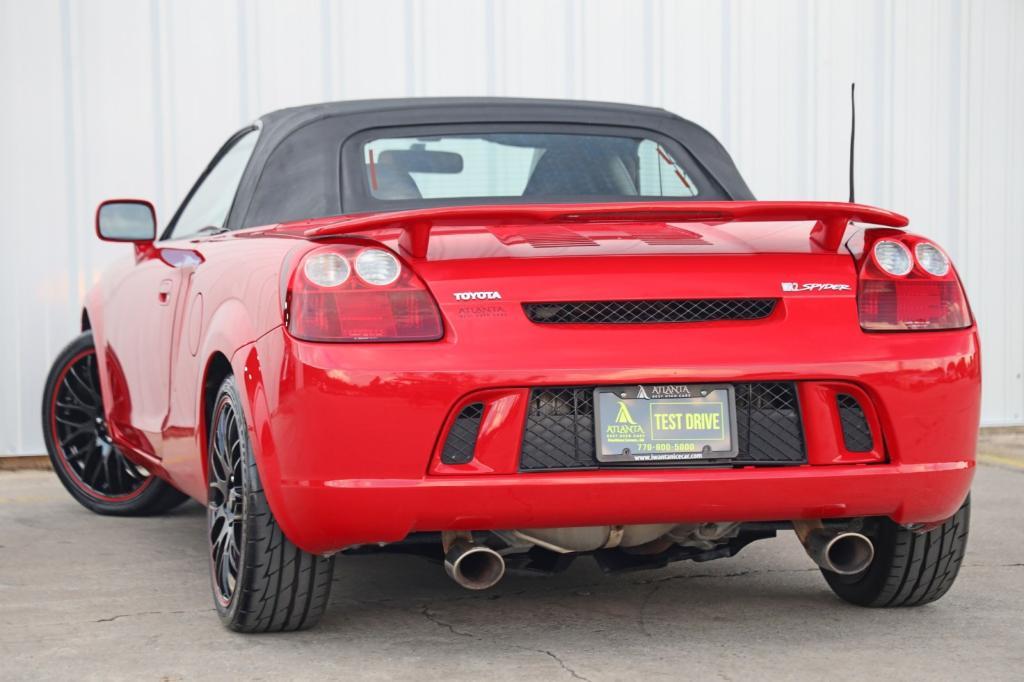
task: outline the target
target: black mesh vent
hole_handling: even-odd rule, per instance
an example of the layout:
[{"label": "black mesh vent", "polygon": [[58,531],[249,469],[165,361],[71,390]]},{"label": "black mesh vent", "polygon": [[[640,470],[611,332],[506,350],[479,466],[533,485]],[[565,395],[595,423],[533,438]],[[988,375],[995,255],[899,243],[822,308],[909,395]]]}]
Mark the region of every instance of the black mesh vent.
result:
[{"label": "black mesh vent", "polygon": [[[598,467],[594,437],[594,416],[593,387],[557,387],[532,389],[527,415],[519,468],[524,471],[563,469],[592,469]],[[796,392],[793,383],[734,383],[739,454],[731,461],[734,466],[764,465],[788,465],[806,463],[806,456]],[[681,466],[694,466],[693,462]]]},{"label": "black mesh vent", "polygon": [[800,413],[794,383],[772,383],[757,383],[735,384],[737,430],[739,443],[739,453],[734,460],[741,463],[784,464],[801,463],[806,461]]},{"label": "black mesh vent", "polygon": [[545,388],[532,390],[523,439],[520,468],[524,470],[591,468],[596,466],[594,435],[594,408],[592,388]]},{"label": "black mesh vent", "polygon": [[457,416],[449,432],[443,448],[441,458],[444,464],[465,464],[473,460],[477,436],[484,407],[483,403],[473,403],[463,408]]},{"label": "black mesh vent", "polygon": [[766,318],[774,311],[777,299],[681,299],[672,300],[593,301],[589,302],[537,303],[523,303],[525,314],[532,322],[544,324],[637,324],[734,320],[754,320]]},{"label": "black mesh vent", "polygon": [[837,394],[837,401],[845,448],[851,452],[870,452],[873,448],[873,438],[862,408],[857,399],[848,394]]}]

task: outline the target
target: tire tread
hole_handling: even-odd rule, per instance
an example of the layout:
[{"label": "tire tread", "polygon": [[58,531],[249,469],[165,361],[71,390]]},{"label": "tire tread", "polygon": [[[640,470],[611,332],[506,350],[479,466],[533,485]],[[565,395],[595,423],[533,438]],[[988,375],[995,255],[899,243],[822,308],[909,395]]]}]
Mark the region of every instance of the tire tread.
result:
[{"label": "tire tread", "polygon": [[[267,501],[250,445],[243,447],[245,496],[244,556],[234,599],[238,601],[237,608],[224,610],[221,614],[226,625],[235,631],[251,633],[295,631],[310,628],[320,620],[329,599],[334,560],[305,552],[289,541],[277,523]],[[217,395],[228,390],[238,405],[234,378],[228,376]]]},{"label": "tire tread", "polygon": [[957,576],[966,551],[970,513],[970,496],[958,511],[941,525],[924,532],[914,532],[885,519],[880,521],[881,526],[876,541],[876,560],[863,575],[852,581],[848,578],[823,570],[825,578],[835,593],[845,600],[858,605],[872,607],[904,607],[924,605],[940,598],[950,589]]}]

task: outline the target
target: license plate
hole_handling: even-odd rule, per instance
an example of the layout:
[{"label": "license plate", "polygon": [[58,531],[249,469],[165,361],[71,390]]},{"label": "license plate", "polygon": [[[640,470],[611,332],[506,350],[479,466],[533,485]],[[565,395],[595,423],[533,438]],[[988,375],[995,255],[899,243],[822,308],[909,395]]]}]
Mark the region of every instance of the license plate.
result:
[{"label": "license plate", "polygon": [[633,463],[729,459],[737,454],[734,389],[729,384],[646,384],[626,387],[598,387],[594,393],[597,460],[604,463]]}]

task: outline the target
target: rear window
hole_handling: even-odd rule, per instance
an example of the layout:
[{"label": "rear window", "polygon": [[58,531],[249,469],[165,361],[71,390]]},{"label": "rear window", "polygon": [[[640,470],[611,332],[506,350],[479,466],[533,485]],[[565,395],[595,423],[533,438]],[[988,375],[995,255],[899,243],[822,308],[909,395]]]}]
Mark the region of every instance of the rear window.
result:
[{"label": "rear window", "polygon": [[587,199],[626,200],[648,198],[696,198],[700,191],[689,170],[658,142],[641,137],[535,132],[502,132],[481,134],[451,134],[411,137],[381,137],[364,142],[362,152],[369,195],[377,201],[500,199],[515,199],[542,202],[554,200]]}]

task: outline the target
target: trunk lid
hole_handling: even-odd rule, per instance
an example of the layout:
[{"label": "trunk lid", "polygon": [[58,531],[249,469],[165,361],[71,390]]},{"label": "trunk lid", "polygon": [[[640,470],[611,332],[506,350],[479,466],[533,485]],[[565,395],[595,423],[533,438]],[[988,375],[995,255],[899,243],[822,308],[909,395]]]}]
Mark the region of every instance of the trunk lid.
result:
[{"label": "trunk lid", "polygon": [[[848,253],[825,250],[808,237],[814,222],[672,223],[647,221],[573,224],[446,226],[434,227],[426,258],[411,260],[414,268],[430,286],[442,307],[453,306],[461,311],[497,301],[516,303],[634,300],[754,298],[779,298],[783,293],[783,283],[836,285],[829,292],[814,292],[820,295],[855,294],[856,276],[853,260]],[[373,235],[391,248],[401,249],[398,233]]]},{"label": "trunk lid", "polygon": [[426,258],[431,261],[468,259],[581,257],[636,255],[673,255],[682,254],[705,255],[772,253],[835,253],[821,248],[809,236],[814,221],[785,222],[707,223],[619,222],[484,225],[478,226],[440,226],[433,229]]},{"label": "trunk lid", "polygon": [[[769,317],[755,321],[729,319],[694,322],[699,325],[783,324],[802,308],[808,314],[838,314],[855,322],[856,273],[852,257],[840,248],[851,220],[898,227],[908,223],[905,217],[881,209],[853,204],[821,202],[656,202],[638,203],[559,205],[453,206],[325,219],[301,224],[302,235],[313,240],[360,235],[383,243],[405,256],[433,292],[454,334],[529,339],[529,327],[550,326],[528,319],[523,303],[750,299],[771,299],[776,303]],[[666,327],[658,322],[644,327]]]}]

